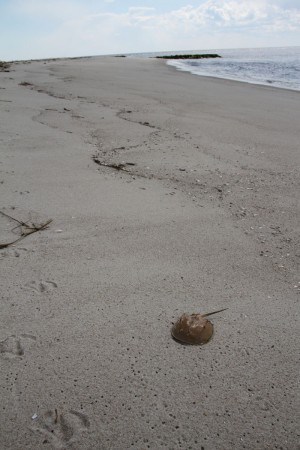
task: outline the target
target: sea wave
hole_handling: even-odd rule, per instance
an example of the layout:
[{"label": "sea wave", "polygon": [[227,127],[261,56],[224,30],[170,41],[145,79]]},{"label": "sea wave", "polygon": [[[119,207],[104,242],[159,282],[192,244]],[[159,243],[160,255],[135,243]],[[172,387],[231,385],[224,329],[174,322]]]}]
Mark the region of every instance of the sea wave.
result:
[{"label": "sea wave", "polygon": [[197,75],[210,76],[258,84],[269,85],[276,87],[300,91],[300,47],[288,47],[284,48],[265,48],[245,49],[217,50],[195,51],[192,53],[217,53],[222,57],[217,59],[185,60],[168,60],[168,64],[176,67],[177,69],[190,72]]}]

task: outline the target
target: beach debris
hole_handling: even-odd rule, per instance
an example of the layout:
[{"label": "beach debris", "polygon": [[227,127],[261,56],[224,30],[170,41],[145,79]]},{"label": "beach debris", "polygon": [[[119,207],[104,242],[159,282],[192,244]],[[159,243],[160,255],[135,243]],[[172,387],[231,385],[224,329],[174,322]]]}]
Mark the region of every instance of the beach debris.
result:
[{"label": "beach debris", "polygon": [[0,61],[0,71],[7,72],[11,71],[9,69],[11,65],[9,62],[4,61]]},{"label": "beach debris", "polygon": [[210,313],[202,314],[197,313],[189,314],[184,313],[177,321],[173,326],[171,332],[172,337],[177,341],[184,344],[198,345],[202,345],[208,342],[211,338],[213,334],[213,325],[206,317],[219,313],[228,309],[229,308],[225,308],[220,310],[216,311]]},{"label": "beach debris", "polygon": [[33,86],[33,84],[29,82],[23,81],[24,82],[20,82],[19,85],[22,86],[26,86],[24,87],[29,86]]},{"label": "beach debris", "polygon": [[119,171],[128,171],[126,167],[127,166],[135,166],[136,164],[131,162],[113,163],[109,163],[100,161],[98,157],[94,156],[92,158],[95,163],[101,166],[112,168]]},{"label": "beach debris", "polygon": [[52,221],[52,219],[40,224],[35,224],[30,222],[26,222],[20,221],[17,219],[13,217],[2,211],[0,211],[1,214],[14,221],[18,223],[18,225],[11,231],[13,231],[17,228],[21,228],[21,233],[19,237],[14,240],[7,243],[0,243],[0,249],[6,248],[9,246],[14,244],[28,236],[34,233],[42,230],[48,227],[48,226]]},{"label": "beach debris", "polygon": [[118,170],[126,170],[125,168],[125,164],[120,163],[118,164],[111,163],[101,162],[97,157],[93,156],[93,161],[97,164],[101,166],[109,167]]},{"label": "beach debris", "polygon": [[36,418],[38,417],[36,413],[34,413],[31,418],[32,418],[32,420],[38,419]]},{"label": "beach debris", "polygon": [[145,121],[143,122],[136,122],[139,123],[141,125],[146,126],[152,128],[156,128],[156,126],[150,124],[149,122]]}]

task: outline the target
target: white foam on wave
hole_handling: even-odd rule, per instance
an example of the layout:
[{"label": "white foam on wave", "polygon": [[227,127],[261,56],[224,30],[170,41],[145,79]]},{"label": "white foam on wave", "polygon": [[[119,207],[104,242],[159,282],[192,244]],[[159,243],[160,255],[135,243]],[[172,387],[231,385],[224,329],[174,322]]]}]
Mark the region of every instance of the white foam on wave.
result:
[{"label": "white foam on wave", "polygon": [[[197,75],[218,77],[228,79],[289,89],[300,91],[300,47],[287,47],[285,48],[243,49],[221,50],[213,50],[205,51],[205,53],[218,53],[221,57],[216,59],[178,60],[168,60],[168,64],[176,67],[177,69],[190,72]],[[204,53],[200,51],[195,53]]]}]

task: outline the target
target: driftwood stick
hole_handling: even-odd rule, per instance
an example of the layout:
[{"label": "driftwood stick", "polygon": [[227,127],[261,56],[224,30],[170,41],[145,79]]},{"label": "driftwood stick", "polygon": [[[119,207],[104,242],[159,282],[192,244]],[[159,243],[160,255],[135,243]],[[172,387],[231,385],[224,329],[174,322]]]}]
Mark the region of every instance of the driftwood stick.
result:
[{"label": "driftwood stick", "polygon": [[26,237],[28,235],[22,235],[22,236],[13,241],[12,241],[8,243],[0,244],[0,249],[2,249],[6,248],[11,245],[12,245]]},{"label": "driftwood stick", "polygon": [[0,211],[1,214],[19,223],[20,225],[25,226],[26,226],[26,223],[18,220],[18,219],[15,218],[2,211]]},{"label": "driftwood stick", "polygon": [[52,221],[52,219],[51,219],[46,222],[41,224],[42,225],[29,224],[19,220],[7,214],[2,211],[0,211],[1,214],[13,220],[18,223],[17,227],[16,226],[13,230],[17,228],[18,227],[23,227],[28,231],[21,231],[21,236],[14,240],[10,242],[6,243],[0,243],[0,249],[6,248],[18,242],[31,234],[42,230],[46,228]]}]

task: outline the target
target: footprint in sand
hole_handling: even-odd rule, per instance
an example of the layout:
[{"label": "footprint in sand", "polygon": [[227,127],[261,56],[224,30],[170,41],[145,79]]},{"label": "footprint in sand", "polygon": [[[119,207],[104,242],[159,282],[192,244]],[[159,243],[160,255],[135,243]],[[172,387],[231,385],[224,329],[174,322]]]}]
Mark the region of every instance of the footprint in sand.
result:
[{"label": "footprint in sand", "polygon": [[0,342],[0,355],[6,357],[11,358],[23,356],[24,352],[24,349],[19,339],[14,335],[8,337],[4,340]]},{"label": "footprint in sand", "polygon": [[43,444],[48,442],[52,444],[54,448],[60,450],[68,448],[80,448],[78,447],[73,447],[83,433],[87,431],[90,427],[90,422],[87,416],[80,412],[73,410],[62,412],[56,409],[53,411],[47,411],[41,418],[37,420],[35,425],[32,430],[40,433],[45,437]]},{"label": "footprint in sand", "polygon": [[19,337],[12,335],[8,337],[4,340],[0,342],[0,356],[6,359],[22,357],[26,348],[28,344],[28,339],[33,341],[37,340],[35,336],[27,334],[24,334]]},{"label": "footprint in sand", "polygon": [[32,280],[34,281],[29,282],[24,286],[26,290],[32,290],[40,294],[41,293],[47,293],[51,291],[56,288],[57,288],[57,284],[55,282],[51,281],[38,281]]},{"label": "footprint in sand", "polygon": [[27,250],[26,248],[19,248],[16,250],[12,248],[8,248],[4,251],[1,251],[0,256],[3,257],[9,257],[13,256],[16,257],[20,257],[23,253],[24,252],[28,251]]}]

